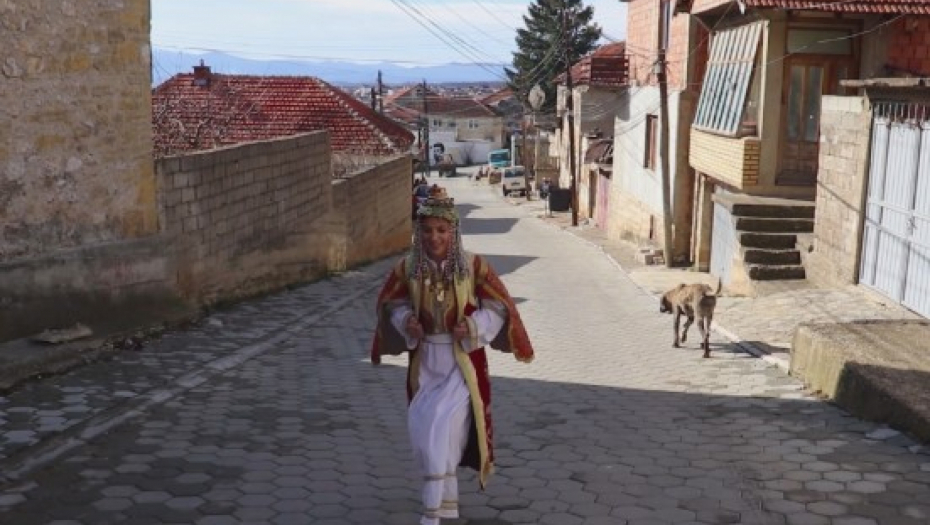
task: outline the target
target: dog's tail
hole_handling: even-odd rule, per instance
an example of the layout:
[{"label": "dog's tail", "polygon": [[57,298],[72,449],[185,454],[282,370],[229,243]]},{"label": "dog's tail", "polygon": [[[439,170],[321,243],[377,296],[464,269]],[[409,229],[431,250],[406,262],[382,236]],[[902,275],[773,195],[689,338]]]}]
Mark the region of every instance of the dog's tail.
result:
[{"label": "dog's tail", "polygon": [[718,276],[718,285],[714,293],[714,296],[719,296],[722,290],[722,278]]}]

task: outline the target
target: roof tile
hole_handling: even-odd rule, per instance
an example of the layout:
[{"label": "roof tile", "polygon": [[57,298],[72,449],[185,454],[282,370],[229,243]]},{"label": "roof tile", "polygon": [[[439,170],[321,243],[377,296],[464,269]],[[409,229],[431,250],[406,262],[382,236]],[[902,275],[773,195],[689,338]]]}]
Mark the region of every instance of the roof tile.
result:
[{"label": "roof tile", "polygon": [[209,73],[208,85],[198,85],[193,74],[178,74],[153,89],[153,126],[157,151],[170,153],[211,148],[226,145],[267,139],[320,130],[329,130],[333,151],[390,154],[408,151],[414,140],[412,133],[394,121],[381,115],[347,93],[315,77],[227,75]]}]

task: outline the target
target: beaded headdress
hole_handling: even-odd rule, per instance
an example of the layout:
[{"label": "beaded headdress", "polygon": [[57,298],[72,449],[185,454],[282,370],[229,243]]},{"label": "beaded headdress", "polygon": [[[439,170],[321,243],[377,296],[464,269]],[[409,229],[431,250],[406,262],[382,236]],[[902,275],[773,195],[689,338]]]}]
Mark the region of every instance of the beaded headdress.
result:
[{"label": "beaded headdress", "polygon": [[452,228],[453,239],[442,268],[440,283],[432,284],[451,285],[455,276],[464,277],[466,272],[465,256],[461,236],[459,215],[455,207],[454,199],[449,196],[444,188],[434,185],[431,189],[428,197],[417,211],[417,222],[414,234],[413,253],[414,258],[410,277],[416,279],[424,277],[428,279],[430,275],[427,258],[423,244],[421,228],[422,221],[427,218],[439,218],[448,221]]}]

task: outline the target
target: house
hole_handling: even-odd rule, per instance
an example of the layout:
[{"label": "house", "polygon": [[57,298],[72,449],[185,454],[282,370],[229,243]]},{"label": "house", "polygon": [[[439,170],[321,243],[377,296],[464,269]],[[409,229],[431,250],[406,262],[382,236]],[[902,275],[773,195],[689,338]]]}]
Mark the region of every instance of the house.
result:
[{"label": "house", "polygon": [[522,130],[524,115],[525,111],[523,105],[511,88],[506,87],[478,99],[481,103],[493,109],[504,118],[504,131],[510,133]]},{"label": "house", "polygon": [[407,86],[392,93],[385,98],[385,114],[401,116],[401,120],[410,124],[412,115],[417,115],[415,121],[419,126],[424,119],[429,122],[429,139],[431,155],[433,163],[443,153],[451,154],[458,164],[468,164],[486,162],[488,152],[501,147],[504,142],[504,129],[502,116],[493,109],[472,97],[450,97],[441,95],[423,85]]},{"label": "house", "polygon": [[154,89],[152,94],[155,149],[158,156],[188,151],[210,149],[222,146],[288,136],[310,131],[325,130],[329,131],[335,169],[343,171],[369,164],[377,158],[410,152],[415,136],[393,120],[377,113],[361,101],[317,78],[311,77],[230,75],[212,73],[209,66],[201,64],[191,73],[175,75]]},{"label": "house", "polygon": [[[796,0],[696,0],[678,4],[711,31],[707,51],[696,45],[693,68],[702,71],[699,98],[690,128],[689,163],[696,173],[694,263],[720,276],[733,292],[753,293],[759,280],[806,278],[807,253],[814,247],[838,246],[847,241],[820,235],[818,243],[810,241],[823,208],[838,198],[820,179],[826,169],[835,182],[837,163],[862,155],[868,145],[845,145],[839,154],[829,141],[837,136],[824,133],[823,115],[842,103],[833,98],[853,96],[863,80],[889,76],[930,74],[926,42],[930,4],[913,0],[846,0],[842,2],[811,2]],[[850,201],[843,220],[843,233],[855,232],[860,218],[849,212],[860,204]],[[846,259],[846,274],[859,265]],[[855,253],[865,261],[877,253]],[[876,206],[892,206],[878,196]]]},{"label": "house", "polygon": [[[657,0],[628,0],[628,32],[625,46],[628,57],[628,87],[618,109],[613,131],[613,173],[610,186],[606,230],[609,238],[626,240],[643,247],[657,248],[664,245],[662,173],[659,153],[660,123],[660,89],[656,78],[657,38],[661,3]],[[692,55],[700,53],[705,30],[688,14],[669,13],[667,60],[669,119],[669,177],[671,189],[672,254],[663,254],[678,263],[688,263],[691,258],[692,200],[695,178],[687,163],[689,129],[696,99],[698,72]]]},{"label": "house", "polygon": [[[571,103],[574,118],[570,129],[567,111],[568,97],[567,77],[564,73],[556,78],[558,84],[556,109],[562,121],[557,136],[560,167],[558,177],[559,187],[571,187],[571,162],[570,155],[574,156],[579,216],[593,219],[599,227],[606,229],[607,225],[610,179],[611,169],[598,169],[597,164],[603,164],[607,157],[603,157],[605,133],[609,136],[627,95],[628,61],[624,41],[600,46],[571,66],[572,84]],[[570,151],[569,133],[574,135],[575,151]],[[595,152],[587,153],[590,148],[596,148]],[[585,162],[590,157],[592,162]]]}]

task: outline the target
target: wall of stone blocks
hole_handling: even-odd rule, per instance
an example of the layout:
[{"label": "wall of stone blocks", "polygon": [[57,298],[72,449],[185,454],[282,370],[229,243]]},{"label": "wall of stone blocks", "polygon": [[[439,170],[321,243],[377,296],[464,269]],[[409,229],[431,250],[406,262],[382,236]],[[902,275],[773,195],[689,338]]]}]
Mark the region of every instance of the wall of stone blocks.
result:
[{"label": "wall of stone blocks", "polygon": [[158,231],[151,135],[150,13],[148,0],[91,0],[71,1],[41,2],[0,1],[0,123],[0,262],[39,257],[61,250],[149,236]]},{"label": "wall of stone blocks", "polygon": [[252,143],[238,146],[159,159],[156,164],[164,231],[178,251],[178,289],[184,297],[206,304],[251,295],[320,276],[326,271],[326,246],[313,241],[314,230],[322,227],[332,206],[331,154],[327,132],[317,132],[290,138]]},{"label": "wall of stone blocks", "polygon": [[404,155],[333,182],[332,195],[333,205],[327,230],[330,240],[330,255],[328,264],[331,271],[340,271],[393,254],[398,253],[410,247],[412,231],[411,213],[412,156]]},{"label": "wall of stone blocks", "polygon": [[35,2],[0,1],[0,249],[0,341],[22,337],[81,321],[96,331],[136,325],[139,316],[163,317],[179,305],[172,291],[173,268],[158,232],[156,189],[152,157],[151,126],[150,4],[148,0],[66,0]]},{"label": "wall of stone blocks", "polygon": [[821,285],[836,286],[858,282],[858,259],[861,243],[861,221],[867,177],[871,117],[867,99],[860,97],[825,96],[822,101],[820,153],[817,186],[815,223],[813,237],[813,251],[805,256],[804,262],[809,280]]}]

